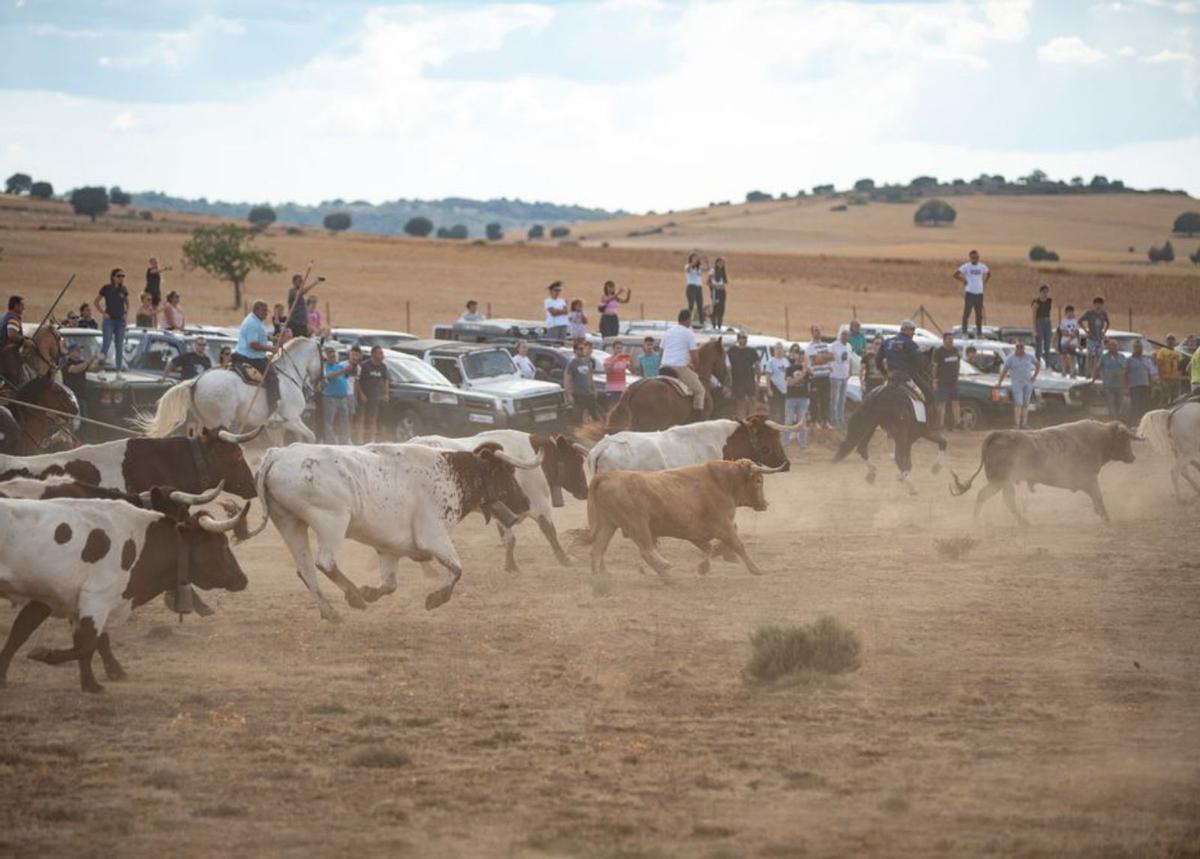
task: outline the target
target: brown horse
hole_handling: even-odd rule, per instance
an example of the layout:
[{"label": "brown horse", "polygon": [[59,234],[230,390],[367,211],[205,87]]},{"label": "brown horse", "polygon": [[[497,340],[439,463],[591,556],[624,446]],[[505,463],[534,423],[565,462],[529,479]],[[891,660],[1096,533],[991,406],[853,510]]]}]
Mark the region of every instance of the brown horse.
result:
[{"label": "brown horse", "polygon": [[32,408],[27,408],[26,404],[40,406],[73,415],[78,415],[78,405],[72,393],[48,375],[35,378],[7,396],[3,404],[17,423],[14,454],[21,456],[34,455],[71,447],[74,443],[73,424],[77,422]]},{"label": "brown horse", "polygon": [[[629,386],[608,415],[603,434],[609,434],[625,430],[642,431],[656,431],[690,422],[692,414],[692,394],[671,379],[658,377],[640,380]],[[714,376],[724,386],[727,381],[726,353],[720,338],[713,338],[699,347],[696,371],[706,390],[703,420],[712,417],[715,405],[710,381]]]}]

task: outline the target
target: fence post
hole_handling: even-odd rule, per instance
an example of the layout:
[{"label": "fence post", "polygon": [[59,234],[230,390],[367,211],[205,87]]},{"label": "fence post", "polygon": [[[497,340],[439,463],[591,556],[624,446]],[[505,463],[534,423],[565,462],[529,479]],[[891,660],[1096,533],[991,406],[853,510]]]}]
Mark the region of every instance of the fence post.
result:
[{"label": "fence post", "polygon": [[644,302],[640,302],[640,319],[645,321],[645,311]]},{"label": "fence post", "polygon": [[326,327],[331,329],[333,325],[332,315],[330,302],[327,299],[326,303],[325,320]]},{"label": "fence post", "polygon": [[785,304],[784,309],[785,335],[785,339],[790,342],[790,327],[789,308],[787,304]]},{"label": "fence post", "polygon": [[411,324],[411,304],[410,300],[405,300],[405,317],[406,321],[405,326],[405,331],[411,333],[412,329]]},{"label": "fence post", "polygon": [[489,301],[486,306],[487,306],[487,314],[486,314],[489,319],[492,318],[493,314],[491,302]]},{"label": "fence post", "polygon": [[1128,311],[1128,326],[1127,330],[1133,331],[1133,323],[1132,306],[1129,306]]}]

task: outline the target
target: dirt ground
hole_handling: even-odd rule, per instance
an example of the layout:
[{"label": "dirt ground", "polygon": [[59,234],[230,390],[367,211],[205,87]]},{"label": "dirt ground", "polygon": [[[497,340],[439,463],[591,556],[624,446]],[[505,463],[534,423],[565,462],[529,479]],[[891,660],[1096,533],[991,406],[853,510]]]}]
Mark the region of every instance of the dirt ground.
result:
[{"label": "dirt ground", "polygon": [[[1200,543],[1194,507],[1171,502],[1165,462],[1143,448],[1135,465],[1108,464],[1101,478],[1114,523],[1100,524],[1085,497],[1045,488],[1019,495],[1034,525],[1019,529],[996,498],[973,528],[970,499],[948,496],[948,475],[930,476],[933,449],[918,447],[917,498],[902,493],[879,442],[880,482],[867,486],[860,463],[831,464],[827,445],[797,455],[792,473],[768,477],[769,512],[741,511],[739,525],[764,577],[721,562],[700,578],[692,546],[666,541],[665,554],[677,565],[671,585],[640,571],[634,546],[618,537],[609,550],[610,579],[592,580],[580,546],[571,569],[560,568],[534,525],[520,526],[517,575],[503,572],[497,535],[473,515],[455,531],[467,572],[450,604],[426,613],[422,597],[437,584],[406,564],[400,591],[361,613],[343,605],[341,625],[321,621],[273,528],[236,551],[252,582],[246,593],[213,595],[217,616],[180,623],[158,603],[140,609],[113,639],[131,677],[97,697],[81,694],[74,667],[52,668],[17,657],[0,700],[0,855],[311,855],[674,857],[903,855],[1182,856],[1200,852]],[[762,687],[743,678],[750,634],[759,624],[805,622],[830,613],[862,637],[862,666],[847,676]],[[962,475],[975,469],[981,436],[953,436],[949,464]],[[375,581],[374,553],[351,545],[341,566],[361,584]],[[970,534],[979,542],[961,562],[940,559],[934,540]],[[584,504],[571,499],[557,517],[561,531],[583,524]],[[68,627],[55,621],[37,643],[64,646]],[[15,612],[0,611],[5,634]]]}]

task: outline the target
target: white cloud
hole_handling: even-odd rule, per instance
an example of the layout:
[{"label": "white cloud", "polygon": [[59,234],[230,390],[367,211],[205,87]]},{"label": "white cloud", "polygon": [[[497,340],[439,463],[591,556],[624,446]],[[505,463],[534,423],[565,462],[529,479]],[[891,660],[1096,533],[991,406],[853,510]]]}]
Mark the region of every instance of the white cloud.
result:
[{"label": "white cloud", "polygon": [[1150,7],[1168,9],[1179,14],[1200,14],[1200,0],[1136,0],[1142,5]]},{"label": "white cloud", "polygon": [[1135,57],[1137,54],[1136,50],[1130,46],[1123,46],[1117,51],[1117,55],[1121,57],[1130,58]]},{"label": "white cloud", "polygon": [[29,34],[40,37],[52,37],[74,39],[97,39],[103,36],[102,31],[87,29],[69,29],[50,24],[37,24],[29,27]]},{"label": "white cloud", "polygon": [[245,36],[246,30],[242,21],[206,14],[191,23],[187,29],[161,32],[148,36],[145,43],[137,43],[130,46],[130,53],[120,56],[101,56],[98,60],[100,67],[125,70],[145,68],[157,68],[180,69],[190,66],[199,55],[205,43],[211,39]]},{"label": "white cloud", "polygon": [[1072,65],[1091,65],[1102,61],[1106,56],[1103,52],[1088,45],[1080,38],[1076,36],[1056,37],[1038,48],[1037,55],[1039,60],[1046,63]]},{"label": "white cloud", "polygon": [[115,116],[108,125],[108,129],[113,132],[122,133],[130,131],[135,129],[141,125],[140,120],[130,112],[124,111]]},{"label": "white cloud", "polygon": [[1148,64],[1181,63],[1190,63],[1194,62],[1194,58],[1192,54],[1186,52],[1164,49],[1155,54],[1142,57],[1141,61]]}]

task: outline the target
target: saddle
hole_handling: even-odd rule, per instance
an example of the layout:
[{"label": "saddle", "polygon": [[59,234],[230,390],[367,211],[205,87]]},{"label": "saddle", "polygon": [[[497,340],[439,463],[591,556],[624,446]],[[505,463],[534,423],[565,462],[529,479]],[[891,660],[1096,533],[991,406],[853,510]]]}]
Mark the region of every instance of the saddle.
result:
[{"label": "saddle", "polygon": [[692,397],[691,390],[679,379],[675,376],[673,367],[662,367],[658,377],[671,383],[682,396]]},{"label": "saddle", "polygon": [[246,384],[257,387],[262,381],[263,376],[256,368],[249,364],[243,363],[235,363],[229,369],[236,373],[241,379]]},{"label": "saddle", "polygon": [[927,419],[926,403],[924,394],[918,385],[909,377],[899,378],[894,374],[888,381],[888,386],[893,386],[904,392],[907,396],[911,405],[914,418],[917,423],[925,423]]}]

